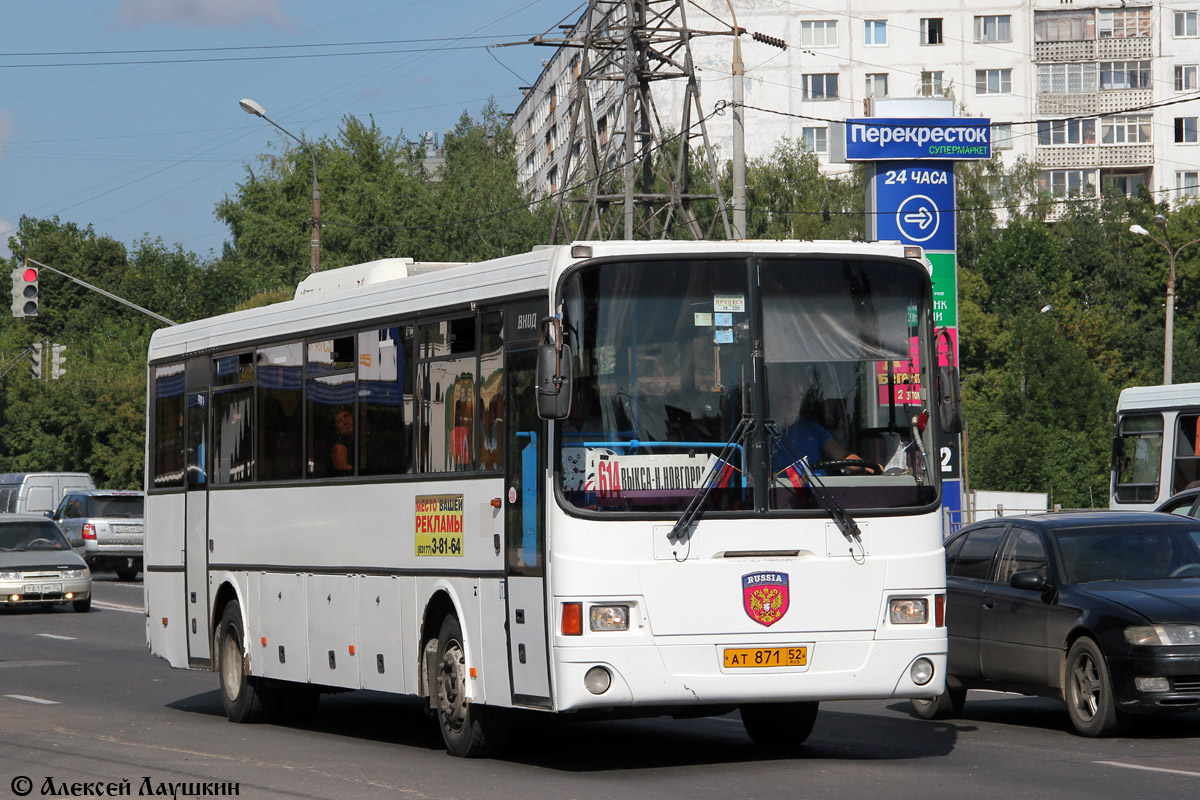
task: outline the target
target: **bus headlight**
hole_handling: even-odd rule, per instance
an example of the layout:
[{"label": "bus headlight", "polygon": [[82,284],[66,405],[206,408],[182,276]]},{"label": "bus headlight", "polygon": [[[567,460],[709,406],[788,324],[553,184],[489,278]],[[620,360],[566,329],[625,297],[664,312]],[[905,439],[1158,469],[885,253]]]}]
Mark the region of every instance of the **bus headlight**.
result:
[{"label": "bus headlight", "polygon": [[590,631],[624,631],[629,629],[629,605],[594,605],[590,607]]},{"label": "bus headlight", "polygon": [[934,664],[928,659],[923,657],[917,659],[912,665],[910,669],[910,677],[914,684],[922,686],[928,683],[932,680],[934,673]]},{"label": "bus headlight", "polygon": [[928,601],[924,598],[895,598],[889,600],[889,619],[892,624],[924,624],[928,622]]},{"label": "bus headlight", "polygon": [[593,694],[598,695],[605,693],[611,687],[612,679],[611,673],[604,667],[600,666],[594,666],[587,671],[584,677],[584,683],[587,690]]}]

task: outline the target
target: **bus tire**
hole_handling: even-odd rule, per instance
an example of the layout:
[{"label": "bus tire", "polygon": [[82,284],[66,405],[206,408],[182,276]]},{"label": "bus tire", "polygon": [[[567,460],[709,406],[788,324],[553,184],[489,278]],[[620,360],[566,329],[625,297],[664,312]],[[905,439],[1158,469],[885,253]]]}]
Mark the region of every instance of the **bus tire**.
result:
[{"label": "bus tire", "polygon": [[439,635],[435,674],[431,691],[435,692],[438,723],[448,751],[451,755],[470,758],[495,756],[502,752],[506,745],[511,727],[511,718],[507,710],[471,703],[467,695],[467,669],[461,626],[456,617],[450,614],[443,623]]},{"label": "bus tire", "polygon": [[229,721],[237,723],[252,723],[266,721],[272,717],[277,709],[276,698],[277,694],[264,679],[244,674],[243,625],[239,602],[233,600],[227,604],[216,632],[214,647],[223,708]]},{"label": "bus tire", "polygon": [[807,739],[815,726],[819,702],[803,702],[750,704],[739,707],[745,729],[752,740],[760,746],[783,750],[798,749]]}]

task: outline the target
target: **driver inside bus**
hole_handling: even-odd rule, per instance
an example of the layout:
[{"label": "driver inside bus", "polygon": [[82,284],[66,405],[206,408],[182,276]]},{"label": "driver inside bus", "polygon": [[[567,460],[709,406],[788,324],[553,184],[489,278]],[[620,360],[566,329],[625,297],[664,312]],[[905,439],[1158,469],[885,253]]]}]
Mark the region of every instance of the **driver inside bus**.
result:
[{"label": "driver inside bus", "polygon": [[[771,414],[779,423],[787,426],[782,440],[774,442],[772,468],[778,472],[802,459],[818,474],[817,465],[823,462],[840,461],[864,461],[860,456],[850,451],[835,439],[826,428],[809,418],[818,412],[821,400],[819,387],[814,379],[811,391],[805,389],[804,370],[796,365],[776,364],[769,369],[771,392]],[[875,467],[864,462],[862,466],[847,465],[854,472],[876,473]]]}]

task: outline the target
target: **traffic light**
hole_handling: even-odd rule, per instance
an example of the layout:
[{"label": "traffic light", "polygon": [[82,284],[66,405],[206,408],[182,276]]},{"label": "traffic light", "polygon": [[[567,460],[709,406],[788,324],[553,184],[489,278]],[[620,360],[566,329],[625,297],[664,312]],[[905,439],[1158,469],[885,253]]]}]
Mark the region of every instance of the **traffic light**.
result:
[{"label": "traffic light", "polygon": [[65,354],[66,344],[52,344],[51,369],[50,377],[55,380],[61,378],[65,373]]},{"label": "traffic light", "polygon": [[43,376],[43,343],[38,342],[31,345],[31,360],[30,371],[31,377],[35,380],[41,380]]},{"label": "traffic light", "polygon": [[12,314],[14,318],[24,318],[37,316],[39,301],[38,270],[34,267],[25,266],[12,269]]}]

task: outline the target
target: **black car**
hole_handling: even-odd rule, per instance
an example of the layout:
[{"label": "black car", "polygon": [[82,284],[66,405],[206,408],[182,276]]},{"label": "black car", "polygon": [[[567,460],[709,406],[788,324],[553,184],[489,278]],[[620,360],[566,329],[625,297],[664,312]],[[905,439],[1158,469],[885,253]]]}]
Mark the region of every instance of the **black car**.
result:
[{"label": "black car", "polygon": [[1193,488],[1181,492],[1173,496],[1159,506],[1156,510],[1162,512],[1183,516],[1200,517],[1200,488]]},{"label": "black car", "polygon": [[961,712],[968,689],[984,688],[1064,699],[1075,731],[1084,736],[1114,735],[1124,730],[1132,713],[1200,710],[1200,520],[1151,512],[1097,511],[993,519],[964,528],[947,541],[947,623],[949,642],[946,692],[938,698],[912,701],[915,714],[928,719],[950,718]]}]

